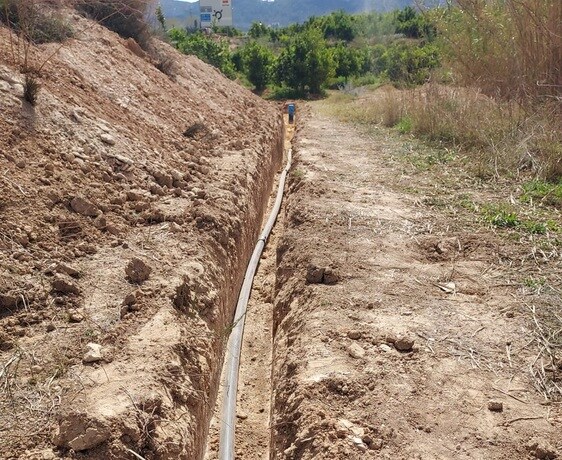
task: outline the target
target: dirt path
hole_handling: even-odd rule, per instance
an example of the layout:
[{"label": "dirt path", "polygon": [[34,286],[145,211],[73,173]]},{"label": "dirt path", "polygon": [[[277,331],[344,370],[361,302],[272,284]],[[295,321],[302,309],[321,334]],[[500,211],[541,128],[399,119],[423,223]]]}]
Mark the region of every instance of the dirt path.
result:
[{"label": "dirt path", "polygon": [[[560,406],[545,401],[533,386],[528,370],[536,356],[533,335],[519,292],[508,276],[509,262],[501,241],[490,230],[452,225],[450,218],[423,204],[424,192],[441,184],[429,174],[415,175],[398,154],[404,147],[401,140],[383,129],[367,135],[350,125],[340,124],[321,114],[322,103],[314,103],[309,118],[295,140],[296,162],[291,175],[290,195],[286,207],[286,225],[278,246],[274,330],[273,459],[346,458],[414,459],[499,459],[554,458],[561,449],[559,433],[562,426]],[[463,184],[457,183],[450,193],[461,193]]]}]

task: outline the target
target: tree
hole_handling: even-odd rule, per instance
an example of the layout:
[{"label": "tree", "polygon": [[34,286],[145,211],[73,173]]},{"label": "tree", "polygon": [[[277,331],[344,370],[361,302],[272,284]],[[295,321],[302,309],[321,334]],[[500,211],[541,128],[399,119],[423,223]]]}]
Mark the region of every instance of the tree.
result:
[{"label": "tree", "polygon": [[157,20],[162,28],[162,30],[166,31],[166,22],[165,18],[161,5],[158,5],[155,12]]},{"label": "tree", "polygon": [[235,72],[231,57],[227,41],[216,41],[200,32],[188,34],[183,30],[175,28],[170,30],[169,35],[173,43],[182,53],[195,55],[200,59],[209,64],[221,70],[228,78],[235,78]]},{"label": "tree", "polygon": [[307,88],[312,94],[319,94],[322,87],[328,79],[334,76],[336,67],[332,53],[328,48],[321,31],[315,28],[310,28],[293,37],[286,48],[280,54],[275,67],[275,78],[277,83],[284,84],[304,94]]},{"label": "tree", "polygon": [[271,66],[274,60],[274,54],[266,47],[261,45],[256,42],[253,42],[245,47],[242,60],[245,71],[249,81],[254,85],[256,90],[259,92],[263,91],[266,87],[270,80]]}]

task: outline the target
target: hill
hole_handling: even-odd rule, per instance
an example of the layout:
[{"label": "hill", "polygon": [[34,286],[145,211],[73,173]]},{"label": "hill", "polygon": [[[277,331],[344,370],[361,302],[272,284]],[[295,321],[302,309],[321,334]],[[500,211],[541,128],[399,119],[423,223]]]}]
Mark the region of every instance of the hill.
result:
[{"label": "hill", "polygon": [[[327,0],[323,1],[315,0],[277,0],[273,1],[253,0],[233,0],[234,25],[239,28],[246,29],[255,21],[283,26],[293,23],[306,21],[309,17],[323,15],[338,10],[343,10],[350,13],[355,13],[374,10],[379,11],[385,11],[402,8],[413,4],[413,0]],[[189,15],[190,10],[197,11],[199,3],[190,3],[174,0],[163,0],[161,4],[167,18],[185,21]]]}]

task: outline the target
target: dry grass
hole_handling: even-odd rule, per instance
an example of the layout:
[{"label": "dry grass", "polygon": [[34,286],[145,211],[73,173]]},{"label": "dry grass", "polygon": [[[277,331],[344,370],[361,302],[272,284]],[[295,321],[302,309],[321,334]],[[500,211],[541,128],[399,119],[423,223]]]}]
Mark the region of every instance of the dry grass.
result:
[{"label": "dry grass", "polygon": [[540,98],[556,98],[559,102],[562,91],[562,2],[558,0],[457,0],[458,8],[442,11],[441,17],[436,18],[441,34],[445,41],[449,60],[458,82],[465,85],[478,85],[485,94],[508,99],[515,99],[523,103]]},{"label": "dry grass", "polygon": [[356,98],[346,95],[333,94],[327,106],[330,113],[343,120],[365,124],[380,124],[388,127],[397,126],[403,133],[411,133],[430,141],[461,151],[470,158],[470,163],[479,175],[486,176],[515,175],[524,170],[530,170],[542,177],[552,180],[557,180],[562,177],[562,128],[557,118],[558,110],[557,104],[546,102],[533,108],[524,108],[514,101],[500,101],[487,96],[477,89],[449,87],[435,84],[430,84],[411,90],[398,90],[391,87],[384,87]]}]

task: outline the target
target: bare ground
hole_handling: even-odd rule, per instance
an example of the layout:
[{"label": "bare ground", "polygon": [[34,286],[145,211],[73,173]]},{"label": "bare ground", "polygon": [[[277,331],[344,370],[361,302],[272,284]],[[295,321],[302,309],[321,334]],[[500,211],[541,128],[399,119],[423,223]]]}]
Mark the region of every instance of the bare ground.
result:
[{"label": "bare ground", "polygon": [[538,361],[550,366],[540,353],[542,347],[528,307],[542,302],[523,288],[522,278],[558,270],[558,258],[532,261],[526,252],[534,246],[526,240],[514,241],[509,234],[495,232],[470,213],[434,205],[436,194],[442,202],[451,203],[467,192],[490,196],[504,191],[478,186],[460,171],[446,165],[420,170],[413,161],[422,157],[423,145],[405,141],[382,127],[369,133],[323,115],[324,102],[312,103],[295,141],[296,158],[286,209],[285,228],[278,245],[274,323],[272,459],[346,458],[419,459],[503,459],[556,458],[560,453],[561,405],[546,398],[530,370]]}]

